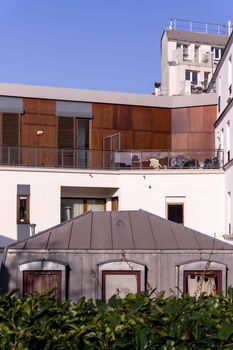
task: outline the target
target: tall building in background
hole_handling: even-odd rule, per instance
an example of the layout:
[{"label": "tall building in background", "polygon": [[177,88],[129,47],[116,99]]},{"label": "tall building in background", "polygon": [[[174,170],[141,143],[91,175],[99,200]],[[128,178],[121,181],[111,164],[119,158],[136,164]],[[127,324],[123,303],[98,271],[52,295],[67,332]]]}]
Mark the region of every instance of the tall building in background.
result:
[{"label": "tall building in background", "polygon": [[205,91],[218,63],[221,58],[231,32],[231,23],[229,22],[228,26],[217,24],[213,24],[182,20],[172,19],[169,24],[169,28],[164,30],[161,40],[161,94],[166,95],[184,95],[194,93],[201,93]]}]

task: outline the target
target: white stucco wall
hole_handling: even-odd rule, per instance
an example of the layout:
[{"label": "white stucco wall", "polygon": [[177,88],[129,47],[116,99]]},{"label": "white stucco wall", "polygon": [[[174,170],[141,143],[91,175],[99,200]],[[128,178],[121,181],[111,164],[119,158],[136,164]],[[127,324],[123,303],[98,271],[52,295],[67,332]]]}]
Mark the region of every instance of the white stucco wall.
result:
[{"label": "white stucco wall", "polygon": [[[229,80],[228,73],[229,69],[228,62],[231,55],[232,59],[232,67],[233,65],[233,46],[231,46],[228,51],[226,56],[222,62],[221,60],[221,67],[218,72],[216,80],[216,84],[217,96],[221,98],[220,109],[219,113],[218,111],[218,116],[222,113],[227,106],[228,105],[229,91]],[[233,68],[231,71],[231,80],[233,83]],[[232,92],[232,97],[233,95],[233,90]]]},{"label": "white stucco wall", "polygon": [[[224,173],[220,170],[186,170],[123,171],[101,172],[87,171],[40,169],[12,168],[0,168],[0,191],[1,195],[0,204],[1,209],[0,234],[7,237],[15,239],[17,235],[16,213],[17,209],[17,184],[29,184],[31,189],[30,204],[30,222],[36,224],[36,232],[40,231],[60,223],[60,209],[61,187],[81,187],[92,188],[94,194],[97,188],[103,188],[103,194],[106,188],[120,189],[116,192],[119,197],[119,210],[144,209],[166,218],[166,197],[181,197],[184,204],[184,215],[185,225],[192,228],[211,235],[215,233],[220,239],[225,232],[225,224]],[[92,190],[88,190],[88,198]]]}]

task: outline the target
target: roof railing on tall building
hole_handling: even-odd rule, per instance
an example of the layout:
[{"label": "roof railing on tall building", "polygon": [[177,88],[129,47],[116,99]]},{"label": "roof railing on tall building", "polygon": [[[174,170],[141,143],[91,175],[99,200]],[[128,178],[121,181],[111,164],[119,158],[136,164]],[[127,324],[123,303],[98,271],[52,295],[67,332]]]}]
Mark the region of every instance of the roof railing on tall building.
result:
[{"label": "roof railing on tall building", "polygon": [[231,34],[232,30],[232,24],[229,20],[227,25],[213,23],[209,23],[197,21],[180,19],[172,18],[169,22],[169,29],[176,30],[180,30],[185,31],[202,33],[220,35],[228,36]]}]

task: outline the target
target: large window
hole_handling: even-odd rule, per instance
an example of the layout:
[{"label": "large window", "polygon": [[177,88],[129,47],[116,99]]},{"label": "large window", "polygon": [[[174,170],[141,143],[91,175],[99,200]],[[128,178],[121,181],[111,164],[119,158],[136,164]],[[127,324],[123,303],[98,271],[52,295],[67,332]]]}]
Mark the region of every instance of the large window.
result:
[{"label": "large window", "polygon": [[226,296],[227,288],[227,266],[224,264],[216,262],[204,260],[192,260],[194,261],[186,262],[177,266],[178,280],[178,287],[177,294],[179,297],[180,293],[187,293],[193,296],[199,297],[201,293],[205,293],[208,295],[215,293],[222,293]]},{"label": "large window", "polygon": [[116,271],[111,270],[109,271],[103,271],[102,274],[102,299],[104,300],[108,300],[112,295],[117,294],[122,298],[124,298],[127,294],[132,293],[136,293],[140,291],[141,282],[140,278],[141,272],[139,271],[124,271],[120,270]]},{"label": "large window", "polygon": [[30,222],[29,209],[30,211],[29,204],[29,195],[18,195],[17,198],[17,223],[20,224],[29,224]]},{"label": "large window", "polygon": [[125,297],[128,293],[136,293],[140,291],[144,291],[146,283],[146,266],[142,264],[130,261],[128,261],[126,256],[122,256],[122,260],[107,262],[105,262],[98,264],[97,282],[98,298],[102,298],[104,300],[108,300],[112,295],[117,294],[121,297]]},{"label": "large window", "polygon": [[198,297],[202,294],[200,293],[205,293],[208,295],[216,293],[221,293],[222,289],[222,271],[217,270],[215,271],[196,271],[190,270],[192,271],[184,271],[184,293],[188,293],[189,295]]}]

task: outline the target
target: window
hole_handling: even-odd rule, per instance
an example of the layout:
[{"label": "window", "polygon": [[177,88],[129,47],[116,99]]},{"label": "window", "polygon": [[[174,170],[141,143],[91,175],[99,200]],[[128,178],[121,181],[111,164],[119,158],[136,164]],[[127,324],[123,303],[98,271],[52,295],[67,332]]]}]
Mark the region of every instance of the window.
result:
[{"label": "window", "polygon": [[189,48],[187,44],[177,43],[177,49],[182,49],[183,55],[183,59],[184,61],[189,60]]},{"label": "window", "polygon": [[215,293],[221,293],[222,291],[222,271],[217,270],[213,271],[204,271],[206,270],[200,271],[202,270],[198,271],[190,270],[192,271],[184,271],[184,287],[183,289],[184,293],[187,293],[192,296],[196,296],[197,297],[201,295],[201,293],[205,293],[208,295]]},{"label": "window", "polygon": [[195,63],[198,63],[199,61],[199,46],[195,45],[194,52],[194,57]]},{"label": "window", "polygon": [[17,198],[17,223],[20,224],[28,224],[30,223],[29,208],[29,195],[18,195]]},{"label": "window", "polygon": [[207,294],[216,293],[223,293],[225,296],[227,292],[227,267],[225,264],[219,263],[213,261],[201,260],[192,260],[188,262],[186,261],[182,264],[177,265],[177,269],[178,287],[177,294],[179,297],[180,292],[187,293],[198,296],[203,292],[206,292]]},{"label": "window", "polygon": [[216,65],[219,62],[222,56],[224,50],[220,48],[214,47],[212,47],[211,50],[213,58],[213,61]]},{"label": "window", "polygon": [[76,118],[76,131],[77,143],[76,148],[78,149],[77,154],[77,161],[76,159],[77,166],[86,168],[88,164],[88,159],[89,139],[89,120],[87,119]]},{"label": "window", "polygon": [[58,116],[58,147],[62,149],[59,153],[59,165],[66,166],[73,166],[74,164],[79,167],[83,167],[86,168],[88,164],[89,135],[89,118],[80,118],[66,117]]},{"label": "window", "polygon": [[184,207],[183,203],[181,204],[176,203],[170,204],[171,203],[167,204],[167,219],[174,222],[183,224],[184,222]]},{"label": "window", "polygon": [[45,293],[48,289],[55,288],[54,295],[57,299],[61,299],[61,278],[62,272],[60,271],[23,271],[23,294],[28,293],[35,295],[41,294]]},{"label": "window", "polygon": [[192,85],[198,85],[198,72],[196,71],[189,70],[185,70],[185,80],[190,81]]},{"label": "window", "polygon": [[82,214],[89,211],[105,211],[106,209],[106,199],[104,198],[62,198],[61,201],[61,222],[65,221]]},{"label": "window", "polygon": [[226,148],[227,154],[227,162],[229,162],[231,157],[230,154],[230,120],[228,120],[226,126],[227,126],[226,131],[226,147],[227,149]]},{"label": "window", "polygon": [[231,192],[229,192],[231,191],[227,192],[227,224],[228,234],[232,235],[230,234],[232,234],[231,225]]},{"label": "window", "polygon": [[111,200],[111,210],[113,211],[117,211],[118,209],[118,197],[112,197]]},{"label": "window", "polygon": [[67,265],[60,262],[52,261],[43,259],[25,263],[18,266],[18,283],[20,290],[23,294],[27,293],[36,294],[40,294],[45,292],[51,288],[55,288],[55,296],[59,299],[67,299],[67,275],[66,277],[67,269]]},{"label": "window", "polygon": [[228,96],[231,97],[232,97],[232,57],[230,56],[228,60]]},{"label": "window", "polygon": [[128,294],[131,293],[136,293],[140,291],[141,282],[140,279],[140,271],[124,271],[120,270],[116,271],[111,270],[107,271],[106,270],[102,272],[102,299],[104,300],[108,300],[111,296],[115,294],[119,294],[119,296],[123,298],[124,297]]},{"label": "window", "polygon": [[120,297],[124,297],[129,293],[136,293],[140,291],[144,291],[146,284],[146,266],[142,264],[130,261],[126,261],[123,255],[121,260],[106,262],[106,261],[97,265],[97,284],[98,298],[102,298],[103,300],[107,300],[113,295],[118,293]]},{"label": "window", "polygon": [[204,83],[206,83],[206,86],[208,84],[210,72],[204,72]]}]

